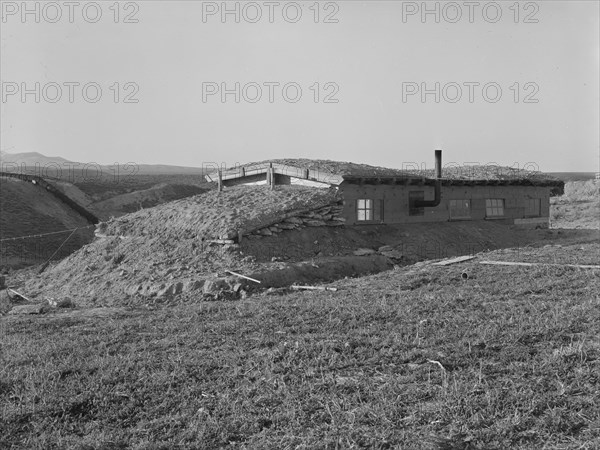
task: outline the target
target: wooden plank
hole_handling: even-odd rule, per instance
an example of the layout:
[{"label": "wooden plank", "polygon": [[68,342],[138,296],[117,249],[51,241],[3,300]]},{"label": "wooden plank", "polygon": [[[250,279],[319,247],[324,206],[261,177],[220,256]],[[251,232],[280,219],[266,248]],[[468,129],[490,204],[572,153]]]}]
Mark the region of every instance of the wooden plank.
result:
[{"label": "wooden plank", "polygon": [[214,240],[209,240],[206,242],[211,243],[223,245],[231,245],[235,244],[235,241],[232,239],[212,239]]},{"label": "wooden plank", "polygon": [[333,292],[337,291],[337,288],[332,287],[318,286],[305,286],[291,285],[292,289],[297,290],[312,290],[329,291],[333,291]]},{"label": "wooden plank", "polygon": [[16,291],[10,288],[7,288],[7,290],[20,297],[24,299],[29,302],[32,302],[32,300],[23,295]]},{"label": "wooden plank", "polygon": [[475,258],[475,256],[459,256],[459,257],[448,259],[434,263],[431,265],[444,266],[449,265],[466,261],[471,260]]},{"label": "wooden plank", "polygon": [[480,261],[480,264],[493,265],[518,266],[524,266],[528,267],[539,266],[565,267],[579,268],[586,269],[600,269],[600,265],[588,265],[566,264],[544,263],[533,263],[521,262],[499,261]]},{"label": "wooden plank", "polygon": [[248,277],[232,271],[228,270],[224,271],[232,275],[237,276],[241,278],[249,280],[259,284],[261,283],[261,281]]}]

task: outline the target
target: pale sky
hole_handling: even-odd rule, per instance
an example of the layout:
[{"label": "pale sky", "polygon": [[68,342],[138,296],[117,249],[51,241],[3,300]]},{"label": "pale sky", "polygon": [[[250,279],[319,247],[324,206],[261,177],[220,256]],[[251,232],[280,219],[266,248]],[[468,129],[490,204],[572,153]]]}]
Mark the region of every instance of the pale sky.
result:
[{"label": "pale sky", "polygon": [[[531,162],[544,171],[599,171],[599,79],[599,1],[556,1],[534,2],[477,2],[471,11],[467,2],[427,2],[433,12],[422,17],[421,2],[381,1],[313,2],[226,2],[229,9],[239,8],[239,24],[234,13],[221,17],[221,2],[181,1],[121,2],[117,11],[113,2],[26,2],[30,13],[22,16],[21,2],[2,2],[1,41],[1,73],[2,89],[0,149],[10,153],[35,151],[80,162],[107,164],[132,162],[197,166],[216,162],[224,165],[284,157],[331,159],[400,168],[412,163],[433,167],[433,149],[444,149],[444,163],[494,163],[521,168]],[[224,87],[231,91],[223,100],[217,91]],[[239,83],[239,104],[235,100],[235,84]],[[95,85],[102,89],[95,104]],[[128,94],[139,103],[123,102]],[[303,91],[294,104],[297,86]],[[303,15],[295,22],[299,5]],[[40,84],[37,104],[35,82]],[[22,88],[32,91],[22,98]],[[338,103],[324,102],[326,96]]]}]

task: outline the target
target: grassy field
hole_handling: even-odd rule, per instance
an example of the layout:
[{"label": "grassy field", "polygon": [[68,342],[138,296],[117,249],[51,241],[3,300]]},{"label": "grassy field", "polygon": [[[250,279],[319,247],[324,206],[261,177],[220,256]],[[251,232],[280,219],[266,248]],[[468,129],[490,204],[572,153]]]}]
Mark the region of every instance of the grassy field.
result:
[{"label": "grassy field", "polygon": [[299,448],[502,449],[511,448],[600,449],[600,271],[557,267],[505,267],[480,265],[481,258],[598,264],[599,243],[580,244],[490,252],[470,262],[443,267],[420,264],[363,278],[338,281],[338,292],[300,292],[258,296],[235,302],[177,302],[148,309],[108,308],[46,314],[39,317],[0,317],[0,448],[159,449],[184,448]]}]

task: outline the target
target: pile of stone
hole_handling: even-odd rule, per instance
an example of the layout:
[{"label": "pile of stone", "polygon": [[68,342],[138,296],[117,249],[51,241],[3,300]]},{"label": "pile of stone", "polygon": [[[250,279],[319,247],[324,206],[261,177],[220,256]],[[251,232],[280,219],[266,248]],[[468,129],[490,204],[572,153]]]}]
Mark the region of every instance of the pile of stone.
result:
[{"label": "pile of stone", "polygon": [[291,215],[289,215],[279,222],[274,223],[264,227],[249,232],[244,236],[252,239],[277,234],[283,231],[294,230],[309,227],[339,227],[344,225],[346,220],[341,215],[343,208],[343,204],[337,203],[322,207],[314,210],[301,212]]}]

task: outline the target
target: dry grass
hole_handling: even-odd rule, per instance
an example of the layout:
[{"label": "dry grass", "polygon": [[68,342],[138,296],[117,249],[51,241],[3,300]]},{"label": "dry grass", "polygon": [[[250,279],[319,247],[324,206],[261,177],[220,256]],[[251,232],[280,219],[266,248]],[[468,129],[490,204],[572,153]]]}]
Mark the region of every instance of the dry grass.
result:
[{"label": "dry grass", "polygon": [[[187,303],[150,311],[141,309],[117,310],[109,317],[63,314],[32,318],[0,318],[0,448],[273,448],[419,448],[478,449],[533,448],[592,449],[600,447],[600,323],[600,272],[563,268],[492,267],[471,262],[446,268],[423,265],[337,283],[339,292],[307,292],[258,297],[236,302]],[[553,247],[554,256],[597,262],[598,244]],[[466,282],[460,278],[462,270],[472,275]]]}]

